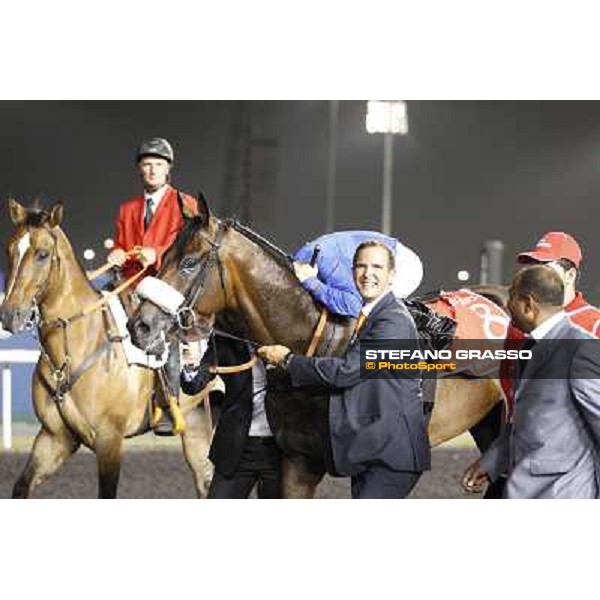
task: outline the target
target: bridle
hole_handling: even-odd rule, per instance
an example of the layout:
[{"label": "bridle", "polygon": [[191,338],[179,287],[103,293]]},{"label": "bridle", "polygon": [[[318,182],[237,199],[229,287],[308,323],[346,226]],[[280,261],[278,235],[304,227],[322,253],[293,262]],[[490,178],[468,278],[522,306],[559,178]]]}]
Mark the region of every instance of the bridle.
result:
[{"label": "bridle", "polygon": [[[252,230],[233,219],[217,220],[217,230],[213,240],[200,230],[196,233],[211,247],[202,266],[194,277],[189,288],[184,295],[184,300],[176,312],[175,317],[177,324],[181,329],[186,330],[194,326],[196,317],[195,316],[194,307],[205,288],[207,278],[214,266],[218,268],[221,289],[225,298],[227,293],[226,289],[224,269],[219,256],[219,251],[225,234],[229,229],[233,229],[251,241],[287,262],[291,268],[293,261],[291,256],[283,252],[268,240]],[[252,340],[243,340],[250,342]]]},{"label": "bridle", "polygon": [[204,291],[207,279],[213,268],[216,266],[218,270],[221,289],[224,295],[226,294],[223,266],[219,256],[219,252],[222,241],[225,234],[230,225],[228,221],[217,221],[217,230],[213,241],[203,231],[197,232],[203,240],[209,244],[210,248],[198,272],[192,279],[190,286],[184,295],[184,301],[178,309],[175,315],[177,326],[183,330],[189,330],[196,324],[196,314],[194,310],[194,306],[201,295]]},{"label": "bridle", "polygon": [[[164,313],[168,313],[179,328],[185,331],[195,326],[196,318],[195,306],[206,286],[207,279],[212,270],[216,266],[218,270],[221,289],[226,302],[227,296],[225,280],[225,272],[219,254],[225,233],[231,228],[288,264],[292,268],[293,258],[280,250],[270,242],[252,230],[234,220],[228,220],[223,221],[217,220],[217,229],[213,240],[201,230],[196,232],[210,247],[197,273],[192,277],[188,289],[183,293],[178,291],[169,284],[165,284],[184,298],[175,310],[162,308]],[[324,307],[321,312],[308,348],[305,356],[313,356],[327,322],[328,312]],[[212,373],[234,373],[251,368],[257,359],[256,354],[251,360],[242,365],[227,367],[211,366]],[[241,342],[254,347],[263,345],[255,341],[225,332],[213,327],[213,346],[215,342],[215,335]],[[161,307],[150,295],[146,295],[146,299]],[[181,270],[181,262],[186,257],[183,257],[175,268]],[[159,271],[158,277],[165,274]]]},{"label": "bridle", "polygon": [[[60,263],[60,258],[57,249],[57,235],[48,227],[44,224],[43,227],[52,239],[53,243],[51,254],[49,257],[50,263],[47,276],[43,282],[37,286],[31,301],[31,313],[25,324],[26,330],[31,330],[42,325],[43,321],[39,308],[41,299],[47,291],[50,284],[53,268]],[[9,285],[9,290],[13,290],[18,273],[17,270],[12,281]]]},{"label": "bridle", "polygon": [[[62,402],[66,393],[70,390],[78,379],[105,353],[110,357],[109,351],[113,343],[122,341],[123,338],[111,331],[107,305],[109,295],[116,295],[130,285],[146,271],[146,267],[111,292],[87,307],[68,317],[58,317],[52,320],[46,320],[42,317],[39,306],[51,283],[54,266],[60,267],[60,255],[58,249],[58,235],[46,225],[41,225],[53,239],[53,245],[49,259],[51,263],[45,281],[38,285],[32,300],[32,312],[24,327],[28,330],[38,327],[41,358],[46,362],[54,384],[54,388],[48,385],[46,381],[42,379],[42,383],[57,403]],[[85,357],[76,369],[72,370],[73,360],[70,350],[70,324],[98,310],[102,311],[106,340]],[[62,364],[56,365],[46,350],[44,345],[46,337],[51,331],[59,328],[64,333],[62,342],[64,357]],[[127,254],[135,254],[134,250]]]}]

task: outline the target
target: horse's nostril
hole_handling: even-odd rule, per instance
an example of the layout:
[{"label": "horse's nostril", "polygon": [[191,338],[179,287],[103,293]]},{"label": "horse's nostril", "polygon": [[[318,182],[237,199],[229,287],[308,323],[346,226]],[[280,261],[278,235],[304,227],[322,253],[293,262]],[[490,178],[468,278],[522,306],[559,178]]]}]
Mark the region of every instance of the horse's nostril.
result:
[{"label": "horse's nostril", "polygon": [[148,334],[150,330],[150,328],[146,323],[141,320],[139,320],[136,325],[136,330],[138,334]]}]

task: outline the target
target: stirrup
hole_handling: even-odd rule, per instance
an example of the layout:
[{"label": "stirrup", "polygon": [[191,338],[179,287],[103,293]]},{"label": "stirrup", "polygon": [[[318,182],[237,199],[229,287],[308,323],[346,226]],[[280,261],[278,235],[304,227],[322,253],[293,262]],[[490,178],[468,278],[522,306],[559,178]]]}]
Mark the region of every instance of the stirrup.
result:
[{"label": "stirrup", "polygon": [[169,407],[173,421],[173,430],[174,434],[179,435],[184,433],[186,429],[185,421],[176,397],[171,395],[169,395],[168,401]]},{"label": "stirrup", "polygon": [[161,406],[157,404],[155,404],[152,411],[150,423],[151,427],[155,427],[161,420],[163,416],[164,412]]}]

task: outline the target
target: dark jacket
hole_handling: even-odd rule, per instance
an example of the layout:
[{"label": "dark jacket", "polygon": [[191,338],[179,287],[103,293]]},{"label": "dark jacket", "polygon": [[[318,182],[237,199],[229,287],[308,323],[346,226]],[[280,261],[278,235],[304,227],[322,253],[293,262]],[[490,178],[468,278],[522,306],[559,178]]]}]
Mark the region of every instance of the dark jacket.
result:
[{"label": "dark jacket", "polygon": [[419,378],[412,375],[382,379],[371,377],[361,377],[360,360],[360,341],[390,339],[417,340],[417,332],[413,320],[405,306],[390,292],[375,306],[355,342],[349,348],[344,356],[312,358],[294,355],[287,366],[295,387],[320,384],[330,388],[329,424],[334,464],[338,475],[353,476],[375,465],[384,465],[393,470],[420,472],[430,468],[430,451],[426,424],[421,403]]},{"label": "dark jacket", "polygon": [[[238,467],[251,424],[253,408],[252,396],[253,392],[252,370],[248,369],[239,373],[222,375],[226,391],[221,413],[211,446],[209,456],[217,471],[226,477],[231,477]],[[207,375],[208,366],[216,363],[220,366],[238,365],[250,360],[250,354],[245,344],[241,342],[219,339],[217,345],[217,355],[218,361],[215,361],[214,345],[211,343],[201,362],[201,369],[192,381],[188,382],[181,376],[181,388],[187,394],[194,395],[206,386],[211,377]]]}]

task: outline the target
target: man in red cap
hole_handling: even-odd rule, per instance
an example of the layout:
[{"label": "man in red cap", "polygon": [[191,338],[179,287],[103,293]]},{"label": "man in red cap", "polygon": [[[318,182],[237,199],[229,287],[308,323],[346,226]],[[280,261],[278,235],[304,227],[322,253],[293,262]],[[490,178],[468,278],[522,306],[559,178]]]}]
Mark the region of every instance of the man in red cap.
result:
[{"label": "man in red cap", "polygon": [[517,259],[520,264],[542,263],[547,264],[556,270],[563,280],[565,291],[564,309],[573,323],[581,327],[596,337],[600,337],[600,310],[588,304],[581,293],[576,291],[576,287],[580,266],[583,258],[580,247],[574,238],[563,232],[549,232],[540,239],[533,251],[519,254]]},{"label": "man in red cap", "polygon": [[[583,257],[580,247],[573,237],[563,232],[548,232],[542,236],[532,251],[519,253],[516,260],[521,264],[545,264],[551,267],[560,275],[564,285],[564,310],[572,323],[600,339],[600,309],[590,305],[576,288],[580,267]],[[502,388],[505,395],[504,420],[510,422],[514,409],[514,382],[516,378],[517,360],[503,360],[500,367],[500,376]],[[486,474],[481,472],[479,459],[466,470],[462,480],[463,487],[468,491],[476,492],[481,491],[486,481]],[[511,323],[508,330],[504,349],[520,349],[527,335]],[[486,497],[501,497],[504,485],[504,480],[498,480],[492,489],[488,489]]]}]

